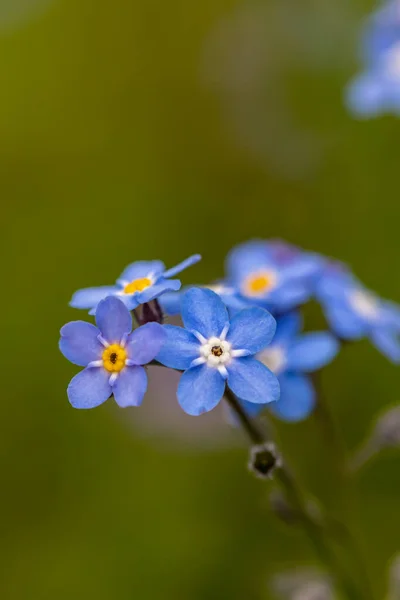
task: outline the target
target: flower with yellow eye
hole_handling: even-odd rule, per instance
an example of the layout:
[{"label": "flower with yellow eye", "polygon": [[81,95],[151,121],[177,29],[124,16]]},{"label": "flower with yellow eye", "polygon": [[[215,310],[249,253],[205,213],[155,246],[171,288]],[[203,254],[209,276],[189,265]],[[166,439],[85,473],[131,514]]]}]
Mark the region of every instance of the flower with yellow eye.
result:
[{"label": "flower with yellow eye", "polygon": [[226,284],[235,289],[240,297],[250,303],[266,307],[274,313],[279,314],[290,310],[309,299],[312,294],[314,281],[322,266],[323,260],[319,255],[303,252],[288,244],[278,241],[260,241],[254,240],[238,246],[231,251],[227,259],[227,277]]},{"label": "flower with yellow eye", "polygon": [[185,269],[201,260],[201,255],[194,255],[167,271],[162,261],[140,261],[130,264],[122,273],[115,285],[81,289],[73,295],[70,304],[73,308],[89,309],[90,314],[95,314],[98,303],[108,296],[117,296],[122,300],[129,310],[133,310],[141,304],[147,303],[157,298],[166,292],[179,290],[181,286],[180,280],[172,278]]},{"label": "flower with yellow eye", "polygon": [[70,403],[76,408],[93,408],[103,403],[113,394],[118,406],[140,406],[147,388],[147,375],[143,366],[155,358],[166,339],[166,335],[161,325],[154,323],[148,323],[132,332],[132,317],[124,303],[116,297],[111,296],[99,302],[96,313],[97,327],[84,321],[70,322],[61,329],[60,349],[64,356],[73,363],[86,368],[71,380],[67,392]]}]

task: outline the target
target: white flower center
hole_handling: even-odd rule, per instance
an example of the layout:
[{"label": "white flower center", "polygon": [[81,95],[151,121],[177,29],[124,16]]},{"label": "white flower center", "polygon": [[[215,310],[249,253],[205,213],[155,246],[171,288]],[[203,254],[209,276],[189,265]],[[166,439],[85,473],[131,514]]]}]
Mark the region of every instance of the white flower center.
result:
[{"label": "white flower center", "polygon": [[385,62],[385,68],[387,75],[391,78],[395,80],[400,80],[400,41],[395,44],[386,52],[384,60]]},{"label": "white flower center", "polygon": [[379,304],[375,296],[368,292],[361,290],[356,290],[351,294],[350,299],[350,304],[355,311],[361,316],[367,319],[373,319],[377,317],[379,310]]},{"label": "white flower center", "polygon": [[208,339],[205,343],[201,345],[200,353],[207,363],[208,366],[217,368],[227,364],[232,360],[231,344],[223,339],[214,337]]},{"label": "white flower center", "polygon": [[275,374],[277,374],[283,370],[285,366],[286,361],[284,349],[278,346],[268,348],[261,352],[258,357],[261,362],[266,366]]}]

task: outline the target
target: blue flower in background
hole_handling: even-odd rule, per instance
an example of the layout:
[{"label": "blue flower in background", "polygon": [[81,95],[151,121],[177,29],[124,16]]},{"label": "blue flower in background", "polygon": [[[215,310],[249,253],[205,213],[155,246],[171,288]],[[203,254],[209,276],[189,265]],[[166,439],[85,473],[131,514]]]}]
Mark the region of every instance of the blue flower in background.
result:
[{"label": "blue flower in background", "polygon": [[[316,401],[316,394],[311,377],[308,374],[320,369],[330,363],[339,351],[339,344],[336,338],[328,332],[301,333],[302,321],[299,313],[295,312],[278,319],[276,334],[270,346],[257,355],[257,358],[271,369],[279,380],[281,392],[280,399],[276,402],[269,405],[269,409],[277,416],[286,421],[296,422],[307,418],[314,409]],[[248,413],[254,416],[260,412],[264,407],[252,405],[246,402],[245,407]]]},{"label": "blue flower in background", "polygon": [[255,240],[239,245],[230,252],[227,259],[227,285],[236,289],[240,297],[252,304],[263,306],[275,314],[280,314],[292,309],[308,300],[312,294],[315,280],[323,265],[323,259],[318,255],[301,251],[293,246],[280,241],[259,241]]},{"label": "blue flower in background", "polygon": [[316,294],[323,308],[331,329],[341,338],[345,340],[354,340],[368,337],[377,348],[392,361],[400,363],[400,307],[396,304],[381,299],[367,289],[340,263],[330,263],[325,270],[317,285]]},{"label": "blue flower in background", "polygon": [[104,403],[112,394],[120,407],[140,406],[147,388],[147,375],[143,365],[153,360],[160,350],[167,337],[161,325],[150,323],[138,328],[132,333],[132,317],[122,300],[111,296],[100,302],[96,312],[97,327],[84,321],[70,322],[61,329],[60,350],[70,362],[86,368],[71,380],[67,392],[70,403],[76,408],[89,409]]},{"label": "blue flower in background", "polygon": [[218,295],[210,290],[198,288],[190,288],[184,295],[182,301],[182,317],[185,328],[168,325],[163,326],[168,338],[156,359],[165,366],[184,371],[178,386],[178,400],[184,411],[191,415],[199,415],[215,408],[223,396],[226,384],[241,399],[254,403],[263,404],[279,399],[279,385],[274,373],[253,357],[270,343],[275,333],[276,323],[273,317],[266,311],[256,306],[239,312],[230,320],[227,309]]},{"label": "blue flower in background", "polygon": [[201,255],[194,255],[167,271],[162,261],[140,261],[130,264],[123,272],[114,286],[106,286],[81,289],[73,295],[70,305],[75,308],[90,309],[90,314],[95,314],[98,303],[108,296],[117,296],[122,300],[129,310],[133,310],[140,305],[151,301],[168,291],[175,291],[180,289],[181,281],[171,278],[190,266],[201,260]]},{"label": "blue flower in background", "polygon": [[398,1],[392,1],[387,3],[369,18],[362,37],[362,57],[365,67],[362,73],[355,78],[346,91],[347,101],[350,110],[359,117],[369,117],[385,112],[400,113],[400,5]]},{"label": "blue flower in background", "polygon": [[229,310],[233,312],[247,308],[252,305],[247,300],[241,297],[233,287],[229,287],[222,282],[221,282],[203,286],[190,286],[183,290],[176,292],[168,292],[164,294],[160,300],[161,306],[165,313],[171,316],[177,315],[181,313],[181,304],[183,296],[190,287],[201,287],[212,291],[219,295],[223,302]]}]

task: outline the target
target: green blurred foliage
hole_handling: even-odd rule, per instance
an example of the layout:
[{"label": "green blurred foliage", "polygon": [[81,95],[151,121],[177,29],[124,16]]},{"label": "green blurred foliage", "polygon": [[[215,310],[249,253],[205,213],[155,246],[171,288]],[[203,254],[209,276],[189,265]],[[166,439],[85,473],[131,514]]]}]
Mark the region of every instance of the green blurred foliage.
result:
[{"label": "green blurred foliage", "polygon": [[[275,2],[123,0],[56,0],[46,9],[2,30],[0,10],[0,171],[2,186],[1,246],[3,259],[1,364],[3,376],[2,434],[0,438],[1,496],[0,596],[5,599],[127,599],[256,600],[267,598],[268,575],[278,570],[315,560],[311,548],[302,534],[278,524],[268,511],[268,485],[251,479],[245,469],[246,447],[210,452],[175,450],[155,437],[145,440],[131,429],[134,410],[121,413],[110,403],[90,413],[71,410],[64,390],[75,369],[57,352],[58,330],[65,321],[85,317],[67,306],[72,291],[84,286],[111,283],[130,260],[161,258],[170,266],[194,252],[203,253],[203,263],[184,274],[183,281],[208,281],[223,275],[223,257],[232,245],[251,237],[279,237],[350,262],[364,282],[384,295],[400,301],[398,224],[400,212],[397,196],[400,124],[390,116],[369,122],[353,122],[342,105],[342,90],[355,70],[358,27],[371,2],[355,2],[350,20],[342,2],[331,3],[330,12],[336,9],[334,34],[317,1],[303,3],[315,24],[273,68],[287,111],[274,117],[280,100],[268,107],[268,68],[260,101],[254,104],[243,80],[237,105],[237,88],[223,85],[224,60],[206,45],[222,23]],[[376,591],[384,587],[386,562],[399,547],[400,456],[388,453],[358,475],[347,500],[315,417],[304,424],[276,426],[282,449],[302,482],[348,522],[359,539]],[[398,371],[365,342],[345,348],[323,377],[327,399],[349,450],[359,444],[377,411],[398,401]],[[288,147],[291,161],[301,160],[302,146],[290,153],[291,131],[298,127],[317,140],[317,158],[306,170],[284,172],[273,163],[274,145]],[[235,117],[250,114],[271,142],[266,153],[246,143],[243,133],[253,135],[246,118],[238,128]],[[284,17],[273,22],[276,56],[285,51],[288,36]],[[310,62],[314,42],[319,53],[325,39],[331,50],[319,66]],[[264,46],[256,44],[244,68],[261,59]],[[224,55],[237,56],[238,44],[229,35]],[[307,311],[309,328],[322,323],[317,309]],[[273,33],[267,17],[261,29],[261,41]],[[213,76],[221,86],[209,85],[207,69],[218,66]],[[274,124],[279,118],[288,140],[285,144]]]}]

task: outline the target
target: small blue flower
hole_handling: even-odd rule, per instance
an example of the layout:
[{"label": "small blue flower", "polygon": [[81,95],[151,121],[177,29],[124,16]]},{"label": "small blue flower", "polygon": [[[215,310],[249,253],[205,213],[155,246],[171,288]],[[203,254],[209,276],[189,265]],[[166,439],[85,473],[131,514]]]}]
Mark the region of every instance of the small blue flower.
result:
[{"label": "small blue flower", "polygon": [[141,304],[147,303],[157,298],[166,292],[180,290],[181,282],[175,279],[170,279],[185,269],[201,260],[201,255],[194,255],[167,271],[162,261],[140,261],[130,264],[122,273],[114,286],[106,286],[81,289],[73,295],[70,305],[75,308],[90,309],[90,314],[95,314],[98,303],[108,296],[117,296],[122,300],[129,310],[133,310]]},{"label": "small blue flower", "polygon": [[75,364],[86,368],[71,380],[67,392],[70,403],[76,408],[88,409],[96,407],[103,403],[113,394],[118,406],[140,406],[147,388],[147,375],[143,365],[153,360],[160,350],[166,339],[166,335],[161,325],[154,323],[149,323],[137,329],[132,333],[132,317],[125,304],[115,297],[111,296],[99,302],[96,314],[97,327],[84,321],[70,322],[61,329],[60,350],[67,359]]},{"label": "small blue flower", "polygon": [[375,116],[381,113],[390,112],[400,115],[400,6],[397,0],[386,3],[368,19],[362,38],[362,57],[365,67],[361,74],[357,76],[346,90],[347,103],[351,111],[359,117],[368,117]]},{"label": "small blue flower", "polygon": [[[273,371],[279,380],[281,392],[280,399],[269,406],[270,411],[283,420],[292,422],[296,422],[307,418],[314,409],[316,400],[316,393],[311,379],[308,374],[320,369],[332,361],[339,349],[339,344],[336,338],[328,332],[316,332],[300,334],[302,323],[300,313],[294,312],[278,319],[276,334],[271,345],[256,357]],[[259,413],[263,407],[252,405],[245,403],[246,410],[253,416]]]},{"label": "small blue flower", "polygon": [[316,294],[322,306],[331,329],[341,338],[345,340],[356,340],[367,336],[377,348],[386,356],[395,363],[400,363],[400,307],[396,304],[383,300],[365,288],[343,264],[331,262],[326,268],[317,285]]},{"label": "small blue flower", "polygon": [[312,294],[315,279],[322,267],[323,259],[318,255],[301,251],[297,248],[280,241],[259,241],[255,240],[240,245],[232,250],[227,259],[227,285],[236,289],[240,297],[253,305],[256,304],[266,308],[275,314],[280,314],[292,309],[308,300]]},{"label": "small blue flower", "polygon": [[193,287],[201,287],[212,291],[219,295],[223,302],[230,311],[231,313],[252,306],[249,302],[238,294],[235,288],[227,286],[223,282],[219,282],[204,286],[190,286],[178,292],[168,292],[164,294],[160,300],[161,307],[166,314],[172,316],[180,314],[182,299],[187,290]]},{"label": "small blue flower", "polygon": [[182,317],[185,328],[168,325],[163,326],[168,338],[156,359],[168,367],[184,371],[178,387],[178,401],[185,412],[195,416],[211,410],[220,402],[227,385],[238,398],[257,404],[275,401],[279,398],[279,385],[277,379],[269,369],[253,357],[270,343],[275,332],[276,323],[273,317],[265,310],[255,307],[241,311],[230,320],[227,310],[220,297],[211,290],[191,287],[182,297]]}]

